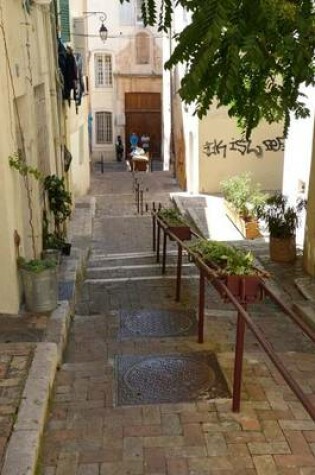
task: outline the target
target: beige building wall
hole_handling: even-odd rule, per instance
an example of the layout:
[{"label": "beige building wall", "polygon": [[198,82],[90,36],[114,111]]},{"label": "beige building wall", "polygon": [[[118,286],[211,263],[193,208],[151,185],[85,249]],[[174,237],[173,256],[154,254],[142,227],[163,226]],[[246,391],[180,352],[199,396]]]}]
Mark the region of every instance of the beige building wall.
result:
[{"label": "beige building wall", "polygon": [[217,193],[221,191],[220,182],[227,177],[240,174],[247,171],[252,172],[254,180],[260,184],[264,190],[281,190],[282,186],[283,163],[284,157],[284,145],[283,130],[281,124],[262,124],[254,131],[249,142],[244,139],[234,120],[228,117],[226,110],[221,109],[211,112],[199,122],[199,146],[200,168],[199,172],[200,192],[205,193]]},{"label": "beige building wall", "polygon": [[[87,0],[87,11],[103,11],[107,16],[105,24],[108,30],[108,40],[103,44],[97,34],[100,27],[99,15],[92,15],[88,17],[89,48],[89,75],[90,97],[90,110],[93,118],[92,127],[92,142],[93,158],[98,159],[102,153],[105,160],[113,160],[115,156],[115,137],[120,134],[125,141],[125,92],[158,92],[162,94],[162,34],[157,31],[157,27],[149,27],[145,28],[141,22],[137,21],[136,14],[137,0],[131,0],[122,4],[118,1],[105,3],[101,0]],[[95,56],[100,53],[111,55],[112,61],[113,83],[111,87],[96,87],[95,74]],[[112,113],[112,121],[113,139],[112,143],[98,144],[96,140],[95,128],[96,124],[96,113],[103,111]],[[136,37],[137,33],[145,33],[148,37],[150,60],[148,64],[137,64]]]}]

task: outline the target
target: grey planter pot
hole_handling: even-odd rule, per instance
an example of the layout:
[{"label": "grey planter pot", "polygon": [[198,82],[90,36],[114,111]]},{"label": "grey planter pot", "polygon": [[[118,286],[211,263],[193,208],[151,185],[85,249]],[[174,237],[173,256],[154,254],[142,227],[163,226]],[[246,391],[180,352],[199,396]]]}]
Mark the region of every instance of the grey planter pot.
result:
[{"label": "grey planter pot", "polygon": [[57,270],[56,268],[50,268],[38,273],[36,273],[23,269],[21,270],[25,296],[25,301],[27,310],[35,312],[48,312],[54,310],[57,306],[58,291]]}]

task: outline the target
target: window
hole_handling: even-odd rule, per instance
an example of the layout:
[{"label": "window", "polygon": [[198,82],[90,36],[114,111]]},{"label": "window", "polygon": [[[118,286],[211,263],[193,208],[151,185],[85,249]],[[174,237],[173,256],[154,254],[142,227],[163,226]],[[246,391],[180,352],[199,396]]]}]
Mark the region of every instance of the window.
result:
[{"label": "window", "polygon": [[95,132],[96,140],[96,144],[111,144],[113,141],[112,118],[112,112],[96,112],[96,122],[95,126],[96,128]]},{"label": "window", "polygon": [[139,64],[149,64],[150,62],[150,38],[148,34],[146,33],[140,33],[136,35],[136,63]]},{"label": "window", "polygon": [[105,54],[95,54],[95,87],[97,88],[108,87],[112,87],[113,82],[112,77],[112,59],[111,55]]}]

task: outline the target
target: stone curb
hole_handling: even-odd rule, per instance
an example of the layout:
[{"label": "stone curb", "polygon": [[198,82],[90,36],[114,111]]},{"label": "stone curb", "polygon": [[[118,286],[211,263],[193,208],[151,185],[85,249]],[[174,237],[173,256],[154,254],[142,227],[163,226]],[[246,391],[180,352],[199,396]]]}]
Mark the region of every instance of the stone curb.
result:
[{"label": "stone curb", "polygon": [[22,397],[22,401],[19,409],[17,418],[6,452],[4,464],[1,473],[3,475],[32,475],[35,473],[43,430],[48,409],[50,395],[55,376],[57,369],[57,345],[54,343],[46,342],[37,344],[29,373],[26,382]]},{"label": "stone curb", "polygon": [[70,305],[68,301],[60,301],[57,308],[53,311],[49,319],[48,327],[46,332],[45,341],[48,342],[55,343],[57,346],[57,361],[59,367],[62,361],[63,352],[67,344],[68,332],[71,320],[71,312]]}]

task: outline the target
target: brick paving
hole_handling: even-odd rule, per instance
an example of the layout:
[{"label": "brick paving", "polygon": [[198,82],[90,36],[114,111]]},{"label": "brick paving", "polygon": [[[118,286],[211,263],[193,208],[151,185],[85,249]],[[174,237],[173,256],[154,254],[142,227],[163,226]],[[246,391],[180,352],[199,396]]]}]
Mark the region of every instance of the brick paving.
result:
[{"label": "brick paving", "polygon": [[31,343],[14,343],[2,344],[1,342],[0,347],[0,473],[4,460],[4,455],[16,418],[29,368],[31,363],[35,345]]},{"label": "brick paving", "polygon": [[[187,278],[183,280],[183,297],[181,303],[174,303],[174,272],[172,256],[168,260],[168,274],[162,278],[151,251],[151,229],[149,216],[137,216],[134,201],[132,173],[114,173],[95,174],[92,185],[92,193],[96,198],[96,217],[86,278],[77,307],[63,364],[58,373],[44,440],[40,471],[42,475],[224,475],[236,474],[253,475],[315,475],[315,425],[287,385],[249,333],[247,335],[241,410],[239,414],[231,413],[231,399],[202,400],[169,404],[122,406],[117,405],[117,378],[115,360],[117,355],[142,356],[177,354],[181,355],[214,350],[230,387],[232,383],[235,329],[235,313],[231,307],[223,303],[210,287],[207,292],[205,344],[197,344],[195,335],[157,338],[135,337],[121,338],[119,315],[121,310],[149,309],[196,310],[198,281],[194,278],[195,268],[187,266]],[[309,343],[271,303],[267,302],[252,309],[254,318],[268,334],[277,352],[308,394],[315,400],[315,353]],[[169,191],[176,191],[176,184],[170,175],[157,172],[144,177],[150,201],[167,202]],[[100,268],[99,273],[95,274],[95,268]]]}]

